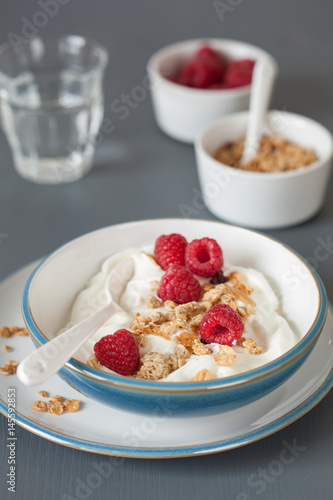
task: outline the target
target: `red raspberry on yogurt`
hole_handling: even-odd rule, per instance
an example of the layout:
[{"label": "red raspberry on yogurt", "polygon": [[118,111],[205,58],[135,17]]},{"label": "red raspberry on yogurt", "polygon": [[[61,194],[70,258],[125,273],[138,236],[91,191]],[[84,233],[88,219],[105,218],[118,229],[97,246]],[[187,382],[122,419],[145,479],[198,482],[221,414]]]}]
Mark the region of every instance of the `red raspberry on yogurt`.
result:
[{"label": "red raspberry on yogurt", "polygon": [[156,240],[154,252],[155,258],[158,264],[165,270],[171,265],[178,265],[185,266],[185,250],[187,245],[187,241],[182,235],[175,233],[168,235],[162,235]]},{"label": "red raspberry on yogurt", "polygon": [[199,325],[199,330],[202,341],[203,340],[207,343],[217,343],[222,345],[233,346],[242,335],[244,330],[244,324],[239,314],[227,304],[218,304],[213,307],[206,313]]},{"label": "red raspberry on yogurt", "polygon": [[167,270],[160,282],[160,285],[157,291],[157,294],[163,301],[170,300],[178,304],[183,304],[194,301],[198,301],[201,294],[201,287],[198,281],[189,270],[182,266],[178,265],[172,265]]}]

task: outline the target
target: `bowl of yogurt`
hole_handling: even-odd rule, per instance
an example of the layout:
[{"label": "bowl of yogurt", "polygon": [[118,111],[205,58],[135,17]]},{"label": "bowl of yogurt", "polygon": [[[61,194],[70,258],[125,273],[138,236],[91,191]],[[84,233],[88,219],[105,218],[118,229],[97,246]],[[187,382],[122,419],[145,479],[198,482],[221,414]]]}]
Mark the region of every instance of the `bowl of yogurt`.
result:
[{"label": "bowl of yogurt", "polygon": [[[134,273],[119,298],[123,311],[116,314],[82,346],[58,373],[60,377],[84,394],[104,404],[144,413],[158,412],[162,406],[172,415],[195,415],[221,412],[240,407],[260,398],[286,381],[302,364],[309,355],[324,325],[327,311],[327,301],[323,284],[318,276],[299,255],[278,241],[250,230],[222,223],[199,220],[161,219],[129,223],[107,227],[82,236],[61,247],[41,262],[29,278],[23,296],[23,314],[30,336],[36,346],[44,344],[64,330],[86,318],[106,305],[105,284],[110,271],[125,259],[132,257],[134,261]],[[224,251],[223,274],[229,281],[212,284],[209,278],[197,277],[203,290],[199,299],[187,304],[178,304],[161,300],[158,295],[158,285],[166,272],[154,260],[154,243],[160,234],[180,233],[189,241],[207,237],[215,239]],[[140,367],[132,376],[123,376],[100,364],[94,357],[94,346],[104,336],[113,334],[121,328],[132,332],[138,342],[140,354]],[[242,316],[245,326],[243,336],[228,349],[215,342],[205,343],[200,341],[199,326],[206,313],[217,304],[229,304]]]}]

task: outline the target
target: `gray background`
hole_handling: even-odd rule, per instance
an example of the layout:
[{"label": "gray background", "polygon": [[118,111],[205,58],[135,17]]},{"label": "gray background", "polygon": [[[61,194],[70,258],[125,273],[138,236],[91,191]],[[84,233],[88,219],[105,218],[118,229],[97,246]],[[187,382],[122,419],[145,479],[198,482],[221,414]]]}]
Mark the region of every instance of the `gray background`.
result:
[{"label": "gray background", "polygon": [[[108,48],[110,59],[105,81],[106,101],[106,116],[113,120],[116,131],[105,136],[97,151],[94,169],[87,177],[77,183],[61,186],[38,186],[22,180],[15,174],[9,149],[4,136],[0,133],[0,233],[9,235],[0,241],[0,279],[19,267],[51,251],[66,241],[91,230],[110,224],[138,219],[181,216],[179,205],[183,203],[191,206],[194,188],[199,188],[192,147],[175,142],[162,134],[155,125],[149,98],[138,104],[123,121],[110,110],[111,102],[142,83],[147,59],[156,49],[178,40],[209,36],[240,39],[263,47],[278,60],[280,71],[273,103],[274,107],[310,116],[333,130],[332,98],[333,80],[333,3],[329,0],[274,0],[228,0],[234,9],[226,13],[223,22],[217,15],[212,2],[195,0],[142,1],[71,0],[43,27],[38,30],[40,35],[71,33],[95,37]],[[194,498],[249,499],[331,499],[333,487],[332,472],[332,426],[333,396],[331,392],[317,407],[292,425],[265,439],[242,448],[210,456],[161,461],[125,459],[89,498],[100,499]],[[18,462],[17,498],[21,500],[49,498],[58,499],[66,493],[76,498],[75,489],[78,477],[84,481],[92,470],[92,463],[108,460],[115,465],[115,459],[90,454],[56,445],[19,428],[17,456]],[[319,215],[303,225],[283,230],[267,232],[293,247],[305,257],[314,258],[319,243],[333,238],[333,181],[331,177],[326,205]],[[31,20],[40,7],[35,1],[12,0],[2,4],[0,23],[0,42],[6,41],[8,32],[22,34],[23,16]],[[278,459],[285,440],[291,443],[295,441],[306,448],[279,476],[265,483],[265,491],[258,493],[248,483],[249,478]],[[333,256],[328,251],[316,267],[326,286],[329,298],[333,301]],[[11,498],[5,487],[6,454],[2,450],[0,457],[0,498]],[[194,215],[199,218],[215,219],[208,211],[204,209]],[[0,416],[0,435],[5,436],[6,420]]]}]

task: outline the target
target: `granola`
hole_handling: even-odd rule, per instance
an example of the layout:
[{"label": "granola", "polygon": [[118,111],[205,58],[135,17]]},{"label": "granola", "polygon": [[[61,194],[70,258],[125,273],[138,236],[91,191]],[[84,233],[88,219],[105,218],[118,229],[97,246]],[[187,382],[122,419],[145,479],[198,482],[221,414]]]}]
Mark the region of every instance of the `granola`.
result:
[{"label": "granola", "polygon": [[52,396],[51,399],[52,401],[57,402],[62,402],[63,398],[64,399],[63,397],[59,395],[54,395],[56,396]]},{"label": "granola", "polygon": [[11,334],[8,327],[1,327],[0,330],[0,337],[6,337],[4,338],[10,337],[12,336],[12,332]]},{"label": "granola", "polygon": [[147,297],[147,299],[146,303],[148,308],[158,308],[162,306],[162,302],[159,300],[154,296],[151,295]]},{"label": "granola", "polygon": [[63,406],[60,402],[54,401],[49,401],[47,404],[47,411],[55,415],[60,415],[62,414],[64,410]]},{"label": "granola", "polygon": [[151,291],[157,291],[159,287],[160,283],[158,280],[153,280],[149,282],[149,286]]},{"label": "granola", "polygon": [[174,308],[177,307],[177,303],[173,302],[175,301],[170,300],[166,300],[164,303],[164,306],[172,309],[176,309]]},{"label": "granola", "polygon": [[315,162],[318,158],[314,151],[305,147],[297,145],[281,137],[275,136],[263,136],[261,140],[259,151],[256,157],[243,164],[241,162],[245,140],[242,139],[234,143],[228,143],[222,146],[213,157],[222,163],[239,169],[258,172],[279,172],[293,170],[302,168]]},{"label": "granola", "polygon": [[161,353],[153,352],[148,352],[141,357],[140,362],[141,366],[139,370],[139,373],[142,378],[149,380],[157,380],[165,377],[169,374],[170,370],[169,364]]},{"label": "granola", "polygon": [[211,354],[212,352],[207,345],[203,344],[199,339],[195,339],[192,345],[192,348],[193,354],[199,355],[199,356]]},{"label": "granola", "polygon": [[204,314],[199,314],[195,316],[189,322],[191,329],[194,333],[197,333],[199,325],[201,322],[204,316]]},{"label": "granola", "polygon": [[170,371],[174,371],[180,368],[186,364],[186,359],[178,356],[174,354],[169,355],[168,364]]},{"label": "granola", "polygon": [[234,350],[230,347],[226,345],[222,345],[218,353],[212,356],[217,365],[222,366],[227,366],[225,367],[231,366],[235,363],[236,359],[236,354]]},{"label": "granola", "polygon": [[260,354],[262,351],[262,347],[257,345],[257,342],[253,339],[244,339],[242,343],[243,347],[245,347],[250,354]]},{"label": "granola", "polygon": [[212,377],[209,371],[210,370],[205,369],[200,371],[194,376],[195,377],[191,380],[194,382],[201,381],[205,381],[212,380]]},{"label": "granola", "polygon": [[29,334],[28,330],[25,328],[18,328],[14,333],[19,336],[28,336]]},{"label": "granola", "polygon": [[18,362],[13,360],[8,360],[10,361],[7,361],[6,365],[2,367],[0,367],[0,374],[5,376],[8,375],[15,374],[17,370]]},{"label": "granola", "polygon": [[199,339],[198,338],[197,336],[189,332],[185,331],[176,336],[176,340],[179,344],[183,345],[191,354],[193,352],[193,348],[194,342]]},{"label": "granola", "polygon": [[101,365],[99,361],[96,359],[95,355],[91,355],[88,359],[87,361],[87,365],[93,368],[97,369],[101,369]]},{"label": "granola", "polygon": [[158,336],[163,338],[167,340],[171,340],[170,334],[161,328],[153,324],[152,324],[149,326],[149,330],[146,332],[149,334]]},{"label": "granola", "polygon": [[140,334],[135,337],[137,343],[139,347],[144,348],[148,345],[148,339],[147,335],[143,334]]},{"label": "granola", "polygon": [[[74,412],[79,410],[80,406],[80,401],[75,399],[71,399],[63,401],[64,397],[56,395],[51,397],[51,398],[48,402],[40,401],[41,400],[35,401],[32,405],[32,409],[36,411],[47,412],[58,416],[65,412]],[[45,391],[40,391],[37,393],[44,397],[48,397],[48,393]]]},{"label": "granola", "polygon": [[22,336],[26,336],[28,335],[28,331],[27,329],[23,327],[19,327],[15,325],[14,326],[8,327],[4,326],[0,328],[0,337],[4,337],[6,338],[10,337],[15,334],[15,335]]},{"label": "granola", "polygon": [[35,401],[32,406],[32,409],[36,411],[47,411],[47,403],[42,401]]},{"label": "granola", "polygon": [[62,404],[64,412],[69,412],[67,413],[79,411],[80,406],[80,401],[76,399],[69,399],[71,400],[67,400]]},{"label": "granola", "polygon": [[177,324],[171,321],[165,323],[160,326],[160,330],[164,333],[170,336],[174,334],[178,331],[179,328]]},{"label": "granola", "polygon": [[175,355],[180,358],[184,359],[188,359],[191,355],[190,351],[183,345],[182,344],[178,344],[175,348],[174,351]]}]

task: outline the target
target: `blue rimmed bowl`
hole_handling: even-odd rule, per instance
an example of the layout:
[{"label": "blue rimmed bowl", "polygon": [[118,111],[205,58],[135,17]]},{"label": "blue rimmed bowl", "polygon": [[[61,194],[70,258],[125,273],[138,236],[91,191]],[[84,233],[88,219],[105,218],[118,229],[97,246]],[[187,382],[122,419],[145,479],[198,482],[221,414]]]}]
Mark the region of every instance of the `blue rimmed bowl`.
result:
[{"label": "blue rimmed bowl", "polygon": [[324,286],[315,271],[295,252],[276,240],[256,232],[227,224],[202,220],[170,219],[160,219],[129,223],[107,227],[87,234],[64,245],[43,260],[30,276],[23,293],[23,315],[32,340],[37,347],[51,340],[67,322],[74,299],[100,267],[103,261],[112,254],[127,248],[153,243],[160,234],[181,233],[189,240],[207,236],[215,238],[223,248],[225,260],[237,266],[252,267],[264,273],[280,300],[279,311],[288,321],[299,339],[298,343],[286,353],[273,361],[253,370],[222,379],[202,382],[160,382],[136,380],[99,371],[72,357],[59,372],[59,376],[80,392],[104,404],[158,416],[159,412],[175,415],[196,415],[222,412],[246,405],[272,391],[287,380],[299,368],[309,355],[316,342],[325,323],[327,311],[327,301]]}]

